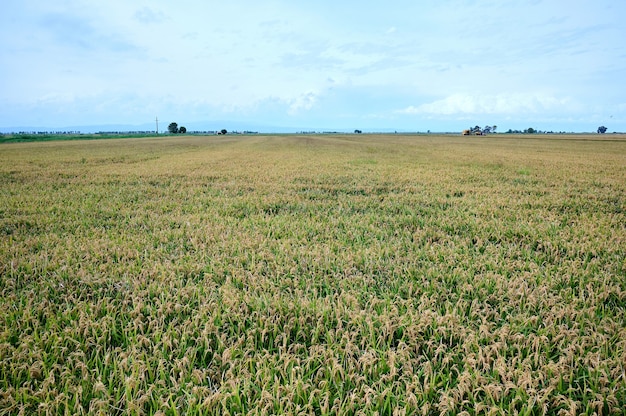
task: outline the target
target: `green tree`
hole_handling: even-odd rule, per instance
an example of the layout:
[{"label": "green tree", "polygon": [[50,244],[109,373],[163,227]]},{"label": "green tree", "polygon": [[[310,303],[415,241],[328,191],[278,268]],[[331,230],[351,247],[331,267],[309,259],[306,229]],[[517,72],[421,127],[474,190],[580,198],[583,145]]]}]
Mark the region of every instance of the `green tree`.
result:
[{"label": "green tree", "polygon": [[607,129],[608,128],[604,126],[600,126],[599,128],[598,126],[597,133],[602,134],[606,133]]},{"label": "green tree", "polygon": [[178,132],[181,134],[185,134],[187,131],[186,127],[182,126],[178,129]]},{"label": "green tree", "polygon": [[172,134],[177,134],[179,131],[178,126],[176,122],[171,122],[168,127],[168,131]]}]

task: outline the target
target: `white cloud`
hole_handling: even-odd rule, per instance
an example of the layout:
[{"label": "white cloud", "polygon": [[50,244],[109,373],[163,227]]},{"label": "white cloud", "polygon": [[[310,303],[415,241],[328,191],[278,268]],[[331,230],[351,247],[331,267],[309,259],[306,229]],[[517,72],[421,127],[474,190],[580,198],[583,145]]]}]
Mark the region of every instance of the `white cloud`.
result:
[{"label": "white cloud", "polygon": [[290,103],[288,112],[290,115],[294,115],[304,110],[310,110],[314,106],[318,99],[318,95],[314,92],[310,91],[303,94],[291,100],[290,99]]},{"label": "white cloud", "polygon": [[548,112],[564,112],[577,110],[577,105],[569,98],[559,98],[549,95],[516,93],[518,94],[478,95],[454,94],[442,99],[416,106],[410,106],[398,112],[404,114],[437,115],[452,115],[456,114],[463,115],[483,114],[494,115],[511,115],[542,114]]},{"label": "white cloud", "polygon": [[144,7],[139,10],[134,14],[134,18],[138,21],[145,24],[151,24],[163,22],[167,18],[163,12],[156,10],[154,10],[148,7]]}]

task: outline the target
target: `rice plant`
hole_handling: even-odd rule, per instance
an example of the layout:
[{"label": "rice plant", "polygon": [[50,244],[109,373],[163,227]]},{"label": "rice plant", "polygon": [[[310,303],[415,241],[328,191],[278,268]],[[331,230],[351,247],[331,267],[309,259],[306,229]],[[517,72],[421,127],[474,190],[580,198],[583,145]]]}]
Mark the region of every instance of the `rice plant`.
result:
[{"label": "rice plant", "polygon": [[474,415],[483,414],[623,414],[626,403],[626,138],[489,136],[485,137],[374,135],[324,135],[316,136],[195,137],[0,144],[0,414],[124,414],[135,415],[304,414]]}]

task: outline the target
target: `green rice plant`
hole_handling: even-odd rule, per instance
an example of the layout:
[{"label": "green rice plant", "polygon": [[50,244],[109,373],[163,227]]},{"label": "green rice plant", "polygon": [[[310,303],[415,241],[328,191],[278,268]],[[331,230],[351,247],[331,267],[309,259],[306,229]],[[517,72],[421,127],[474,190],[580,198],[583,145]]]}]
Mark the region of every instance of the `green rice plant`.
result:
[{"label": "green rice plant", "polygon": [[0,144],[0,414],[464,414],[621,414],[626,406],[625,356],[626,346],[626,138],[598,142],[594,136],[483,137],[376,135],[285,136],[152,138]]}]

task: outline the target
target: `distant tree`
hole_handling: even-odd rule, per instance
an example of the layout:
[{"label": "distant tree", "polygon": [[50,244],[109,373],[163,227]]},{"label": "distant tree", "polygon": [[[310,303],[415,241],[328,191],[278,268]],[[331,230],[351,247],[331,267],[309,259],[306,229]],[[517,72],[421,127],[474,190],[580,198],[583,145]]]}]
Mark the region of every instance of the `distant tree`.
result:
[{"label": "distant tree", "polygon": [[495,133],[497,128],[497,125],[493,125],[491,129],[493,133]]},{"label": "distant tree", "polygon": [[357,129],[353,132],[356,134],[361,134],[362,132],[362,131]]},{"label": "distant tree", "polygon": [[483,129],[483,134],[487,134],[491,133],[491,131],[492,127],[490,126],[485,126]]},{"label": "distant tree", "polygon": [[186,127],[182,126],[178,129],[178,133],[183,134],[185,134],[187,131]]},{"label": "distant tree", "polygon": [[225,135],[227,134],[227,130],[226,129],[222,129],[219,133],[220,134]]},{"label": "distant tree", "polygon": [[529,134],[533,134],[537,132],[534,128],[531,127],[527,129],[523,132]]},{"label": "distant tree", "polygon": [[172,134],[177,134],[179,131],[178,126],[176,122],[171,122],[168,127],[168,131]]},{"label": "distant tree", "polygon": [[604,126],[600,126],[599,128],[598,126],[597,133],[602,134],[606,133],[607,129],[608,128]]}]

